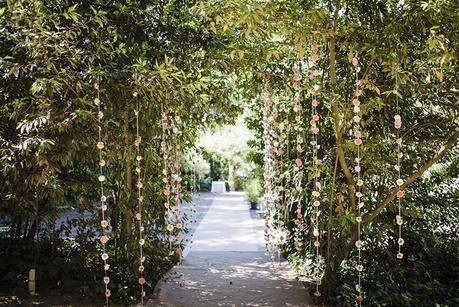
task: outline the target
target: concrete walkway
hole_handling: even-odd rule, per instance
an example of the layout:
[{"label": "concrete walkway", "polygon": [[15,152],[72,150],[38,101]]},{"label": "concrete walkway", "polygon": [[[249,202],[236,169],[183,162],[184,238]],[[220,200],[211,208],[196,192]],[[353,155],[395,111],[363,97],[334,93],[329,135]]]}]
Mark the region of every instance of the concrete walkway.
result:
[{"label": "concrete walkway", "polygon": [[163,279],[158,286],[156,297],[148,302],[147,306],[151,307],[164,306],[271,306],[311,306],[307,292],[289,269],[285,262],[274,264],[270,263],[264,251],[263,230],[263,220],[258,217],[255,212],[249,210],[249,206],[244,200],[244,194],[232,192],[216,196],[209,210],[195,231],[193,242],[182,265],[175,268]]}]

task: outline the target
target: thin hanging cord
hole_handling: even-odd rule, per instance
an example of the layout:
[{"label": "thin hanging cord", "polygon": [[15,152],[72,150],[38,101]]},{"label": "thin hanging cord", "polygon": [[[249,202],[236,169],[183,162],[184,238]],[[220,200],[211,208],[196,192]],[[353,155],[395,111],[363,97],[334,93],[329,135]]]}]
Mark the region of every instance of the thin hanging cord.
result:
[{"label": "thin hanging cord", "polygon": [[170,126],[168,116],[169,109],[165,108],[163,102],[161,105],[162,131],[162,136],[161,151],[163,155],[163,178],[164,188],[163,192],[165,199],[164,205],[166,210],[166,218],[165,220],[167,225],[166,228],[168,232],[169,252],[169,256],[173,256],[172,246],[172,242],[174,226],[172,223],[171,198],[171,190],[172,192],[170,173],[170,165],[169,161],[170,157],[170,147],[169,140],[168,136],[170,131]]},{"label": "thin hanging cord", "polygon": [[107,199],[104,193],[104,183],[106,179],[104,172],[104,167],[106,166],[106,162],[103,158],[103,150],[105,146],[102,136],[102,119],[104,115],[101,108],[100,95],[100,79],[98,76],[95,86],[97,93],[97,97],[93,100],[97,107],[98,129],[98,140],[97,147],[99,150],[99,175],[98,179],[100,183],[100,192],[101,212],[102,218],[101,223],[102,231],[102,235],[100,238],[102,245],[102,250],[103,252],[101,257],[104,262],[104,280],[103,278],[105,289],[105,300],[106,306],[109,306],[109,298],[111,294],[110,290],[108,288],[108,284],[110,280],[108,275],[109,265],[107,261],[109,257],[106,251],[106,244],[109,239],[107,235],[108,222],[106,219],[107,204],[106,201]]},{"label": "thin hanging cord", "polygon": [[265,142],[264,174],[265,188],[265,205],[264,209],[265,221],[265,234],[266,248],[271,262],[274,262],[273,244],[272,240],[273,234],[273,229],[272,212],[275,201],[274,197],[273,182],[275,175],[276,167],[273,162],[275,153],[274,141],[275,133],[270,126],[271,123],[274,119],[272,115],[273,105],[273,101],[270,96],[270,93],[268,89],[268,83],[265,76],[264,81],[263,100],[264,104],[263,115],[263,123]]},{"label": "thin hanging cord", "polygon": [[319,154],[318,150],[320,148],[318,135],[320,131],[318,121],[319,123],[320,117],[318,114],[318,106],[317,95],[316,95],[320,88],[320,86],[314,82],[319,75],[316,65],[320,58],[317,52],[318,47],[316,43],[312,43],[311,47],[312,51],[311,60],[311,68],[310,77],[313,82],[311,93],[312,97],[311,106],[312,104],[312,117],[310,121],[312,135],[313,157],[313,169],[314,175],[313,186],[313,190],[312,194],[313,198],[314,214],[311,219],[314,225],[313,230],[313,235],[315,238],[314,244],[316,251],[314,274],[316,289],[314,296],[318,299],[321,295],[319,288],[321,283],[320,268],[320,261],[321,257],[320,252],[321,240],[319,220],[320,212],[320,190],[321,186],[320,181],[320,174],[319,165],[322,163],[318,156]]},{"label": "thin hanging cord", "polygon": [[398,72],[396,67],[395,74],[395,87],[394,91],[396,96],[396,105],[397,115],[394,116],[394,125],[397,131],[397,137],[396,141],[397,145],[397,163],[396,168],[398,177],[397,182],[397,200],[398,214],[396,217],[396,222],[398,226],[398,252],[396,256],[399,260],[403,260],[402,245],[404,245],[404,240],[402,237],[402,229],[403,219],[401,211],[401,200],[404,196],[404,191],[400,189],[404,182],[401,178],[401,155],[402,157],[401,148],[403,141],[400,134],[401,122],[401,117],[399,114],[400,111],[399,106],[398,77]]},{"label": "thin hanging cord", "polygon": [[302,149],[302,145],[303,141],[301,137],[301,121],[302,117],[301,94],[301,82],[302,80],[301,69],[299,64],[295,64],[293,68],[294,76],[293,84],[295,89],[294,104],[295,119],[296,141],[296,158],[295,162],[297,170],[297,183],[296,187],[298,195],[296,195],[297,199],[297,203],[295,224],[297,224],[299,230],[302,226],[300,223],[302,219],[302,199],[301,194],[302,180],[303,176],[302,169],[303,163],[301,155]]},{"label": "thin hanging cord", "polygon": [[358,253],[358,262],[356,266],[356,269],[358,273],[358,283],[356,287],[358,294],[356,298],[358,306],[361,306],[361,303],[364,299],[361,285],[362,277],[361,277],[363,269],[362,260],[362,253],[361,249],[362,245],[361,236],[362,224],[361,226],[362,218],[362,209],[364,205],[363,200],[362,188],[364,183],[361,177],[361,153],[362,139],[360,121],[361,121],[360,112],[360,102],[359,98],[361,95],[359,75],[360,69],[358,58],[353,58],[352,63],[355,68],[355,91],[352,103],[354,107],[354,114],[353,120],[355,124],[354,137],[354,143],[357,147],[357,154],[355,170],[357,174],[357,187],[356,191],[357,201],[357,215],[356,219],[357,225],[357,240],[355,243]]},{"label": "thin hanging cord", "polygon": [[145,240],[143,234],[144,229],[142,221],[142,207],[143,199],[142,192],[143,190],[142,173],[141,165],[142,157],[140,154],[140,150],[141,138],[139,131],[139,104],[138,93],[134,91],[133,95],[136,102],[136,108],[134,112],[136,120],[136,137],[134,142],[136,149],[136,162],[137,184],[137,193],[138,211],[136,215],[136,219],[138,220],[139,238],[139,251],[140,255],[139,268],[139,277],[138,282],[141,288],[141,306],[144,306],[144,299],[145,293],[144,289],[145,279],[143,276],[144,270],[145,269],[144,264],[145,259],[143,253],[143,245],[145,244]]}]

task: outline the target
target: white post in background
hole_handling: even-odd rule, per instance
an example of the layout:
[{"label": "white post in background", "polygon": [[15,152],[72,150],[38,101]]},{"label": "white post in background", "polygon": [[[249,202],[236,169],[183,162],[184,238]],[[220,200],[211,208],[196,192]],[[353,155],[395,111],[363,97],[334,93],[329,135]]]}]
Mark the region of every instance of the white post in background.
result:
[{"label": "white post in background", "polygon": [[28,285],[28,289],[31,295],[35,295],[36,285],[35,275],[36,271],[35,269],[31,269],[29,272]]}]

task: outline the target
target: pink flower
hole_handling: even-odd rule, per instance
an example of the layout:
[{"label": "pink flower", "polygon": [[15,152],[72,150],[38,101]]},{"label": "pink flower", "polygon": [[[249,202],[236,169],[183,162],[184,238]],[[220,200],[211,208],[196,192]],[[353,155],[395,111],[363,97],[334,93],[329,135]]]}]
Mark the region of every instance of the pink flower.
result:
[{"label": "pink flower", "polygon": [[354,136],[357,138],[360,138],[361,136],[361,132],[357,130],[354,132]]},{"label": "pink flower", "polygon": [[360,111],[360,107],[358,106],[354,106],[354,111],[355,113],[359,113]]},{"label": "pink flower", "polygon": [[361,167],[358,165],[356,166],[354,167],[356,168],[354,168],[356,172],[360,172],[361,171]]},{"label": "pink flower", "polygon": [[360,145],[362,144],[362,140],[360,138],[356,138],[354,141],[355,145],[359,146]]},{"label": "pink flower", "polygon": [[360,101],[356,98],[354,98],[352,102],[354,106],[360,106]]},{"label": "pink flower", "polygon": [[311,119],[309,122],[311,126],[315,126],[315,122],[314,119]]},{"label": "pink flower", "polygon": [[141,285],[144,285],[146,281],[145,278],[142,277],[138,279],[138,283]]},{"label": "pink flower", "polygon": [[401,121],[401,116],[397,114],[397,115],[394,116],[394,120],[397,121]]},{"label": "pink flower", "polygon": [[311,59],[313,62],[317,62],[320,58],[319,55],[315,54],[313,54],[311,58]]},{"label": "pink flower", "polygon": [[273,122],[273,124],[274,128],[278,128],[279,125],[278,122]]},{"label": "pink flower", "polygon": [[274,150],[274,148],[271,144],[270,147],[269,145],[267,149],[268,153],[272,153]]},{"label": "pink flower", "polygon": [[302,160],[300,159],[296,159],[295,162],[298,168],[299,167],[302,165]]},{"label": "pink flower", "polygon": [[358,59],[357,58],[353,58],[352,60],[352,64],[355,66],[359,65],[358,64]]},{"label": "pink flower", "polygon": [[317,50],[318,49],[318,45],[315,43],[314,42],[311,46],[312,51],[313,50]]},{"label": "pink flower", "polygon": [[274,113],[273,115],[273,119],[276,120],[278,117],[278,113]]},{"label": "pink flower", "polygon": [[320,119],[319,115],[314,115],[313,118],[314,121],[318,121]]},{"label": "pink flower", "polygon": [[313,99],[311,103],[313,107],[317,107],[318,105],[318,101],[315,99]]},{"label": "pink flower", "polygon": [[359,123],[361,119],[360,116],[356,115],[353,117],[353,121],[357,123]]},{"label": "pink flower", "polygon": [[318,134],[319,132],[319,128],[318,127],[314,127],[312,130],[313,135],[314,134]]},{"label": "pink flower", "polygon": [[312,75],[315,77],[320,75],[318,74],[320,74],[318,70],[314,70],[312,73]]},{"label": "pink flower", "polygon": [[102,244],[106,244],[108,242],[109,238],[105,235],[104,235],[100,237],[100,240]]},{"label": "pink flower", "polygon": [[296,73],[299,72],[300,69],[299,68],[297,65],[294,65],[292,70],[294,70],[292,71]]},{"label": "pink flower", "polygon": [[404,196],[404,191],[400,190],[399,190],[396,195],[397,195],[398,198],[403,198]]},{"label": "pink flower", "polygon": [[136,218],[137,220],[141,220],[141,214],[140,213],[136,213]]}]

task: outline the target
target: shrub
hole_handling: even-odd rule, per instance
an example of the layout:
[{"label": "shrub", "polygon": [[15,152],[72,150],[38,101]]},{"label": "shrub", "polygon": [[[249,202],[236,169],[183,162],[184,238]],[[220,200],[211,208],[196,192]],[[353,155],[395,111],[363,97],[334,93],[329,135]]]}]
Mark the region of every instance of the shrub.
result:
[{"label": "shrub", "polygon": [[258,203],[260,196],[261,198],[262,192],[262,187],[261,182],[259,178],[256,177],[249,180],[248,180],[244,186],[244,190],[246,193],[246,199],[251,203]]}]

